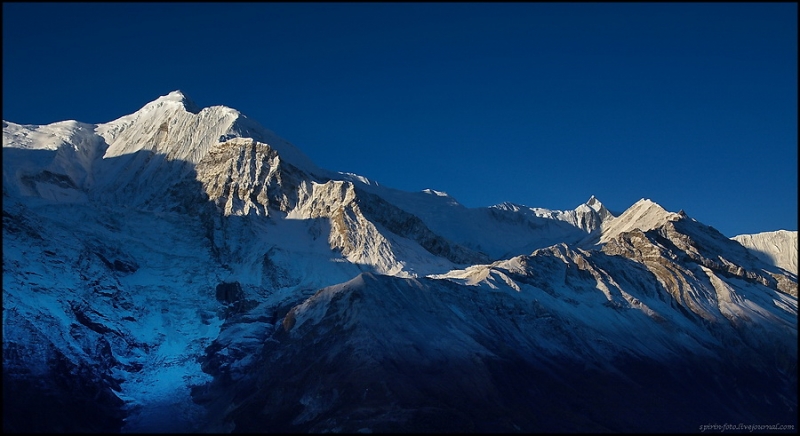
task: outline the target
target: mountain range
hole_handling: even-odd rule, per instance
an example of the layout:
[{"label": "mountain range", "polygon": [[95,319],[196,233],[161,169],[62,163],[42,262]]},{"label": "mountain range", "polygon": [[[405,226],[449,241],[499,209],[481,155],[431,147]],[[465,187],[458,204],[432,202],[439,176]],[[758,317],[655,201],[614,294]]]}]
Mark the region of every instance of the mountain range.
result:
[{"label": "mountain range", "polygon": [[135,112],[101,125],[67,121],[44,125],[3,124],[3,432],[584,432],[695,432],[710,424],[774,424],[793,431],[797,424],[797,232],[783,230],[729,238],[682,212],[670,212],[646,198],[615,214],[593,196],[573,210],[552,210],[509,203],[470,209],[441,191],[403,192],[358,175],[321,169],[296,147],[234,109],[222,106],[200,108],[178,90],[151,102]]}]

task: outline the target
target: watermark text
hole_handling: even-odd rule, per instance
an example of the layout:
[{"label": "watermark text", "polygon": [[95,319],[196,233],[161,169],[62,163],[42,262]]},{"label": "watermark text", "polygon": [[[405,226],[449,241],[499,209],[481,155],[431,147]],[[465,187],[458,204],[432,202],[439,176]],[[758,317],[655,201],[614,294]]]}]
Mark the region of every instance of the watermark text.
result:
[{"label": "watermark text", "polygon": [[747,431],[751,432],[756,431],[795,431],[795,426],[791,424],[782,424],[778,423],[772,424],[743,424],[745,423],[733,424],[726,423],[724,424],[703,424],[698,427],[701,432],[710,431],[720,432],[731,431]]}]

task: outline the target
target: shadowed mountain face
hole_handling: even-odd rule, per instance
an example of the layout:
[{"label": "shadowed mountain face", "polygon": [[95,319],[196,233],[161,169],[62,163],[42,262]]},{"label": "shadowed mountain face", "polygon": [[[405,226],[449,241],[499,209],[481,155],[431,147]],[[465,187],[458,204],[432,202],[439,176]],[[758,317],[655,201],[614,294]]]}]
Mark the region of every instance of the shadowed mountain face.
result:
[{"label": "shadowed mountain face", "polygon": [[[690,432],[703,423],[726,422],[735,417],[752,422],[756,419],[792,423],[796,388],[796,350],[791,342],[792,319],[785,317],[783,328],[754,339],[751,329],[709,324],[690,308],[670,309],[680,304],[656,276],[634,262],[627,274],[645,291],[631,299],[654,310],[646,316],[627,304],[605,304],[590,295],[580,300],[575,294],[595,292],[581,276],[599,266],[626,262],[599,253],[572,271],[567,263],[565,278],[572,286],[549,292],[525,282],[524,274],[514,277],[522,290],[518,293],[482,291],[440,280],[416,280],[364,274],[345,284],[325,288],[289,311],[279,326],[267,332],[266,344],[258,353],[257,372],[230,374],[217,352],[225,343],[210,349],[204,369],[217,377],[214,382],[194,395],[211,410],[226,409],[225,420],[241,431],[319,432],[333,429],[351,433],[366,427],[374,431],[663,431]],[[528,259],[528,271],[547,273],[544,284],[563,274],[557,264],[548,267],[549,257]],[[234,401],[222,394],[236,392]]]},{"label": "shadowed mountain face", "polygon": [[416,432],[532,432],[547,431],[696,432],[702,424],[771,423],[797,425],[797,276],[786,263],[798,257],[774,236],[728,239],[709,226],[643,199],[615,217],[594,197],[569,212],[507,204],[468,210],[446,194],[431,190],[411,194],[382,187],[362,177],[319,169],[293,146],[231,108],[200,108],[176,91],[110,123],[93,125],[69,121],[39,127],[3,122],[3,329],[4,431],[125,432]]}]

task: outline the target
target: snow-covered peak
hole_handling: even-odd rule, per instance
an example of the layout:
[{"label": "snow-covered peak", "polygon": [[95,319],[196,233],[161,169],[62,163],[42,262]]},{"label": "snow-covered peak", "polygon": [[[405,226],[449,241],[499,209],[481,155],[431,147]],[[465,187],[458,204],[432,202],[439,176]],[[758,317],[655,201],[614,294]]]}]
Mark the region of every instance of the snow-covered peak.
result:
[{"label": "snow-covered peak", "polygon": [[104,138],[109,145],[105,158],[109,158],[144,151],[167,155],[170,160],[179,159],[196,164],[207,152],[210,146],[225,140],[240,113],[228,108],[220,107],[207,108],[195,113],[188,110],[180,94],[173,93],[150,102],[132,114],[124,116],[113,121],[98,126],[97,133]]},{"label": "snow-covered peak", "polygon": [[159,99],[168,100],[178,101],[182,102],[186,100],[187,98],[183,92],[179,90],[176,90],[171,92],[165,96],[160,97]]},{"label": "snow-covered peak", "polygon": [[596,198],[593,194],[586,202],[581,204],[574,209],[577,211],[587,211],[592,210],[596,212],[600,213],[600,211],[605,209],[605,208],[600,201],[596,199]]},{"label": "snow-covered peak", "polygon": [[188,97],[180,90],[176,90],[171,92],[164,96],[162,96],[154,101],[171,101],[183,103],[187,101]]},{"label": "snow-covered peak", "polygon": [[162,96],[144,106],[142,109],[151,109],[161,107],[167,105],[179,105],[185,110],[192,113],[198,113],[202,109],[197,105],[187,96],[181,90],[175,90],[164,96]]},{"label": "snow-covered peak", "polygon": [[642,208],[647,210],[651,209],[657,211],[661,213],[670,213],[657,203],[647,198],[642,198],[632,205],[630,209],[636,208],[641,210]]},{"label": "snow-covered peak", "polygon": [[212,106],[201,109],[180,91],[173,91],[150,102],[137,111],[107,123],[98,125],[96,131],[109,145],[104,158],[114,157],[136,153],[142,151],[165,155],[170,160],[180,160],[196,165],[208,152],[211,147],[234,138],[249,138],[268,145],[277,151],[283,160],[311,174],[324,174],[305,154],[288,142],[236,110],[225,106]]},{"label": "snow-covered peak", "polygon": [[598,214],[601,220],[604,221],[615,217],[593,194],[585,204],[587,206]]},{"label": "snow-covered peak", "polygon": [[7,121],[3,121],[3,147],[42,150],[56,150],[64,144],[73,142],[77,136],[84,136],[94,130],[94,125],[71,120],[52,123],[47,125],[23,125]]},{"label": "snow-covered peak", "polygon": [[591,209],[605,217],[605,215],[610,215],[610,213],[602,203],[592,194],[590,197],[584,204]]},{"label": "snow-covered peak", "polygon": [[601,232],[600,243],[604,243],[617,236],[622,233],[638,229],[644,232],[654,229],[664,224],[668,221],[676,221],[684,217],[680,214],[666,211],[663,207],[649,199],[642,198],[635,203],[619,216],[611,220],[606,221],[601,228]]},{"label": "snow-covered peak", "polygon": [[778,231],[738,235],[731,238],[745,247],[755,255],[765,261],[795,274],[798,274],[798,231],[776,230]]},{"label": "snow-covered peak", "polygon": [[[138,110],[109,122],[95,125],[71,121],[64,121],[42,126],[17,124],[4,121],[3,130],[4,160],[4,188],[7,192],[71,202],[95,195],[110,201],[124,201],[130,204],[145,204],[162,195],[165,189],[192,175],[195,168],[217,146],[241,147],[256,142],[277,152],[281,165],[293,167],[314,178],[328,179],[330,173],[319,168],[299,149],[236,110],[225,106],[213,106],[200,109],[182,91],[173,91],[146,104]],[[28,153],[7,149],[42,150],[50,153]],[[244,167],[260,166],[258,162],[249,162]],[[231,141],[239,138],[246,141]]]}]

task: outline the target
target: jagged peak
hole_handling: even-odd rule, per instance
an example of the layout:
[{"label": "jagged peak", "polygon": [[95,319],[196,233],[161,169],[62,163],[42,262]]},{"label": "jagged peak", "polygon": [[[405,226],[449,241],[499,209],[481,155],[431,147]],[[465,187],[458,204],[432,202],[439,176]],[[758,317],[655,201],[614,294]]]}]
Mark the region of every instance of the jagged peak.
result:
[{"label": "jagged peak", "polygon": [[607,216],[612,216],[611,212],[592,194],[589,199],[583,204],[577,207],[580,209],[583,205],[593,210],[599,214],[604,218]]},{"label": "jagged peak", "polygon": [[528,207],[523,205],[511,202],[506,201],[501,203],[493,205],[488,208],[492,209],[496,209],[503,210],[512,211],[516,212],[524,209],[528,209]]},{"label": "jagged peak", "polygon": [[[586,202],[579,205],[572,211],[568,211],[579,216],[584,214],[597,215],[601,222],[615,217],[593,194]],[[579,226],[590,232],[598,228],[594,225],[587,227],[580,225]],[[601,223],[597,223],[598,226]]]}]

